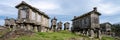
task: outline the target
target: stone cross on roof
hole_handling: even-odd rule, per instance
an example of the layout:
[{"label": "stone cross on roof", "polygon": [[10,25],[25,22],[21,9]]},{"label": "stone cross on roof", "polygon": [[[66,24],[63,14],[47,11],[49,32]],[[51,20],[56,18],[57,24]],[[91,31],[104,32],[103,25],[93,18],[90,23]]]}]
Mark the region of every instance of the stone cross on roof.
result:
[{"label": "stone cross on roof", "polygon": [[93,11],[96,11],[97,13],[97,7],[95,7],[94,6]]},{"label": "stone cross on roof", "polygon": [[53,19],[53,20],[57,20],[55,16]]}]

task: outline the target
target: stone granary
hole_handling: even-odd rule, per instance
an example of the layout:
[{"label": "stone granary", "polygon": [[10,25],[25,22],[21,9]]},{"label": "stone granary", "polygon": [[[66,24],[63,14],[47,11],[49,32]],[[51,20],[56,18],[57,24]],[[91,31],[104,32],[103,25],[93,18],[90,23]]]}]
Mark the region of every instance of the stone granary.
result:
[{"label": "stone granary", "polygon": [[5,27],[0,25],[0,31],[4,31],[2,30],[7,29]]},{"label": "stone granary", "polygon": [[4,27],[5,26],[1,26],[0,24],[0,27]]},{"label": "stone granary", "polygon": [[55,23],[57,23],[57,19],[54,17],[51,21],[51,30],[53,30],[55,32],[57,24]]},{"label": "stone granary", "polygon": [[108,22],[107,22],[100,24],[101,29],[101,33],[104,34],[110,35],[111,33],[111,28],[112,24]]},{"label": "stone granary", "polygon": [[86,35],[90,36],[91,38],[95,37],[95,33],[99,39],[100,35],[101,32],[100,31],[99,18],[100,15],[102,15],[98,12],[96,7],[94,7],[93,10],[87,13],[77,17],[75,16],[73,20],[72,18],[72,24],[73,22],[72,26],[72,30],[70,31],[75,32],[79,32]]},{"label": "stone granary", "polygon": [[62,22],[61,21],[57,23],[57,28],[58,32],[60,30],[62,30]]},{"label": "stone granary", "polygon": [[10,19],[6,18],[5,21],[5,27],[9,28],[11,30],[15,30],[16,24],[16,20],[13,18],[8,18]]},{"label": "stone granary", "polygon": [[64,30],[69,30],[70,24],[71,23],[68,22],[64,23]]},{"label": "stone granary", "polygon": [[[36,31],[36,32],[47,32],[48,29],[49,28],[49,16],[47,15],[43,12],[38,9],[34,7],[33,7],[25,2],[23,1],[19,4],[17,6],[15,6],[18,9],[18,18],[16,20],[14,24],[8,21],[7,21],[7,18],[6,21],[5,21],[6,23],[5,24],[6,26],[8,26],[8,27],[11,26],[11,27],[15,25],[16,28],[22,28],[26,30],[32,30],[32,31]],[[16,24],[16,25],[15,24]]]}]

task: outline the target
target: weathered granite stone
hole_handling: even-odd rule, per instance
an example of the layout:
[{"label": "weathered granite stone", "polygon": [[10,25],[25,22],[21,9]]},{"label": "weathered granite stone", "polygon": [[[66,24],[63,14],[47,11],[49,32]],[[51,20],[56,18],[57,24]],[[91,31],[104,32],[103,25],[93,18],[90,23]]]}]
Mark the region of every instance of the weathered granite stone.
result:
[{"label": "weathered granite stone", "polygon": [[57,29],[58,31],[62,30],[62,22],[61,21],[57,23]]},{"label": "weathered granite stone", "polygon": [[102,34],[111,35],[111,28],[112,24],[108,22],[104,22],[106,23],[101,23],[100,26]]},{"label": "weathered granite stone", "polygon": [[[16,7],[18,10],[18,18],[17,19],[9,18],[11,19],[7,18],[5,20],[5,27],[11,28],[9,29],[11,30],[21,28],[25,29],[26,30],[33,30],[33,27],[36,26],[41,26],[42,29],[43,26],[45,28],[43,32],[46,32],[49,27],[49,16],[47,15],[43,12],[42,12],[38,9],[34,7],[33,7],[25,2],[23,0],[20,4],[16,5]],[[41,28],[40,30],[40,27],[35,28],[38,30],[39,30],[39,33],[41,29],[42,30]]]},{"label": "weathered granite stone", "polygon": [[64,30],[69,30],[70,24],[71,23],[68,22],[64,23]]},{"label": "weathered granite stone", "polygon": [[55,33],[56,30],[56,27],[57,19],[54,17],[51,21],[51,31],[52,29]]},{"label": "weathered granite stone", "polygon": [[[73,20],[72,18],[72,24],[73,22],[72,27],[73,28],[72,31],[75,32],[82,32],[84,36],[85,35],[88,35],[87,32],[88,30],[89,34],[89,36],[93,38],[94,36],[95,38],[95,31],[96,29],[100,29],[99,20],[99,16],[101,15],[98,11],[97,13],[97,8],[95,7],[94,6],[93,10],[87,13],[77,17],[76,15],[74,18]],[[96,34],[99,34],[96,36],[99,36],[100,32]],[[98,31],[97,30],[97,32],[98,32]]]}]

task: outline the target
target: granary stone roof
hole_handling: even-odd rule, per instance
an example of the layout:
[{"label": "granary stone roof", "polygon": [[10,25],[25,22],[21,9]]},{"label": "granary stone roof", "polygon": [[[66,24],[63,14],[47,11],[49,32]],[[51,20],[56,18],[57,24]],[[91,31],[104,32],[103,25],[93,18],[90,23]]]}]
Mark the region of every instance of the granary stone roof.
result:
[{"label": "granary stone roof", "polygon": [[112,25],[110,22],[104,22],[106,23],[101,23],[101,25],[109,24]]},{"label": "granary stone roof", "polygon": [[56,16],[55,18],[54,16],[53,20],[57,20]]},{"label": "granary stone roof", "polygon": [[0,30],[2,30],[6,28],[4,26],[0,26]]},{"label": "granary stone roof", "polygon": [[57,22],[61,24],[62,24],[61,20],[60,22]]},{"label": "granary stone roof", "polygon": [[93,13],[93,12],[99,15],[101,15],[101,13],[97,12],[97,8],[95,6],[92,11],[89,12],[79,16],[74,18],[73,20],[72,18],[72,21],[76,20],[76,19],[84,17]]},{"label": "granary stone roof", "polygon": [[22,5],[25,5],[38,12],[38,13],[43,15],[49,19],[50,17],[43,12],[36,8],[30,5],[23,1],[22,2],[14,7],[18,8]]},{"label": "granary stone roof", "polygon": [[69,22],[65,22],[64,25],[67,24],[71,24]]},{"label": "granary stone roof", "polygon": [[51,22],[54,20],[58,21],[57,20],[55,16],[52,20],[51,18]]},{"label": "granary stone roof", "polygon": [[6,18],[5,20],[7,20],[6,26],[7,25],[15,25],[16,20],[13,18],[8,18],[10,19]]}]

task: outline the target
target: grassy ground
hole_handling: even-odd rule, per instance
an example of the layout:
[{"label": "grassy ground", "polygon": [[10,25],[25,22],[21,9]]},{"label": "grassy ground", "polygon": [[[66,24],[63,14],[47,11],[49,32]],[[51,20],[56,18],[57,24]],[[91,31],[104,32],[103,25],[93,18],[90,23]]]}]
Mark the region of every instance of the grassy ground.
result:
[{"label": "grassy ground", "polygon": [[[38,32],[33,35],[29,36],[23,36],[13,39],[16,40],[72,40],[73,39],[78,40],[82,40],[87,39],[85,40],[90,40],[90,38],[86,36],[78,35],[72,33],[67,31],[61,31],[59,32]],[[114,40],[114,38],[105,36],[103,36],[102,40]],[[93,40],[97,40],[99,39],[95,39]],[[12,38],[11,40],[13,40]]]},{"label": "grassy ground", "polygon": [[9,32],[9,29],[4,29],[6,30],[0,30],[0,37],[6,33]]},{"label": "grassy ground", "polygon": [[71,38],[78,37],[79,39],[80,36],[74,34],[67,31],[62,31],[60,32],[46,32],[48,33],[44,32],[39,32],[34,34],[34,35],[27,37],[29,36],[23,36],[16,39],[14,40],[63,40]]},{"label": "grassy ground", "polygon": [[103,36],[102,39],[103,40],[115,40],[115,38],[107,36]]}]

